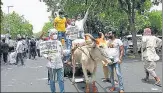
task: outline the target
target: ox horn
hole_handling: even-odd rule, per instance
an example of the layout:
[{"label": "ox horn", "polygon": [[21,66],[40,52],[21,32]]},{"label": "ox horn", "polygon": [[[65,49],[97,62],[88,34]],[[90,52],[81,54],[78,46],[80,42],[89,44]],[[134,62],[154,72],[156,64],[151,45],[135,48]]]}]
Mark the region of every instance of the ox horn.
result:
[{"label": "ox horn", "polygon": [[89,36],[91,40],[95,42],[96,40],[95,39],[91,34],[87,33],[86,32],[85,37],[88,36]]}]

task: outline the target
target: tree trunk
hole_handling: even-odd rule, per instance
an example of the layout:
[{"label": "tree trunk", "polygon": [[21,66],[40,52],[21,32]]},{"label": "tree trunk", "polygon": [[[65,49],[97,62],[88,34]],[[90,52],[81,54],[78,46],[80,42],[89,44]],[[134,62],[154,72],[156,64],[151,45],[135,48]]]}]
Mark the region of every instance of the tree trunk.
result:
[{"label": "tree trunk", "polygon": [[130,24],[132,25],[131,28],[132,35],[133,45],[133,50],[134,54],[135,54],[139,53],[137,51],[137,36],[136,38],[137,31],[135,31],[135,24],[133,23]]},{"label": "tree trunk", "polygon": [[128,12],[129,23],[129,27],[132,34],[133,48],[134,55],[135,54],[139,53],[137,51],[137,36],[136,38],[137,31],[134,30],[136,30],[135,27],[135,9],[134,11],[135,7],[135,0],[132,0],[132,4],[128,2],[128,10],[127,14]]},{"label": "tree trunk", "polygon": [[130,30],[132,34],[132,38],[133,46],[133,50],[134,54],[135,54],[139,53],[137,51],[137,36],[136,38],[137,31],[135,31],[135,25],[133,16],[129,15],[128,19],[129,17],[129,20]]}]

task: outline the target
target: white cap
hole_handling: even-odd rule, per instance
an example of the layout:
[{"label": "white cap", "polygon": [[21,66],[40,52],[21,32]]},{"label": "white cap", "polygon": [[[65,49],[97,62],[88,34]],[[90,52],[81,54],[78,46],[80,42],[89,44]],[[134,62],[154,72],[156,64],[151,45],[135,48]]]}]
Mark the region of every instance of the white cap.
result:
[{"label": "white cap", "polygon": [[49,38],[51,34],[52,35],[54,33],[58,33],[58,31],[57,30],[53,28],[54,29],[50,29],[48,30],[49,36]]}]

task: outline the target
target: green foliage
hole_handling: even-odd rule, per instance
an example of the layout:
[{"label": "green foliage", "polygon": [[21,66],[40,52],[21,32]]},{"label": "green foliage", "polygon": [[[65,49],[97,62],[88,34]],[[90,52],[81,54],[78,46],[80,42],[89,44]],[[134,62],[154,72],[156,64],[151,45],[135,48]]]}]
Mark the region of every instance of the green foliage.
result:
[{"label": "green foliage", "polygon": [[148,13],[144,14],[146,15],[141,15],[137,13],[139,12],[136,12],[135,25],[136,31],[138,31],[144,29],[146,27],[150,27],[151,25],[151,24],[148,17]]},{"label": "green foliage", "polygon": [[[90,8],[89,14],[87,22],[87,27],[86,31],[89,32],[96,32],[101,31],[101,29],[97,29],[95,28],[100,28],[102,27],[104,31],[102,32],[106,32],[110,30],[108,29],[114,29],[121,37],[123,32],[124,35],[126,35],[125,33],[129,32],[132,33],[133,37],[134,49],[134,53],[136,53],[136,49],[137,45],[136,37],[137,31],[144,29],[144,27],[152,26],[153,28],[157,28],[160,32],[162,21],[157,21],[162,19],[161,18],[159,15],[159,13],[157,14],[153,13],[148,15],[148,13],[153,4],[156,5],[157,5],[163,0],[152,0],[154,1],[148,0],[44,0],[44,1],[49,8],[54,10],[50,10],[53,11],[57,11],[57,9],[61,9],[65,11],[65,12],[70,18],[75,17],[79,14],[80,14],[83,16],[90,5],[92,4],[92,6]],[[57,7],[56,3],[60,3],[59,7],[58,5]],[[101,27],[97,27],[100,26],[98,23],[102,24]]]},{"label": "green foliage", "polygon": [[31,24],[26,20],[25,20],[23,16],[18,15],[18,14],[14,12],[11,14],[3,14],[3,18],[1,24],[1,30],[2,34],[6,34],[6,33],[10,32],[10,34],[12,38],[17,38],[15,37],[19,34],[23,36],[23,35],[32,36],[33,32],[32,33],[33,28],[32,24]]},{"label": "green foliage", "polygon": [[[112,28],[118,32],[116,33],[120,33],[122,31],[123,33],[126,32],[138,31],[145,27],[150,26],[151,26],[151,21],[149,21],[148,15],[146,15],[152,6],[153,2],[160,2],[159,0],[155,0],[152,2],[151,0],[43,0],[49,8],[48,10],[52,11],[53,10],[57,11],[57,9],[59,9],[64,10],[67,15],[71,18],[73,18],[80,14],[81,14],[83,17],[87,9],[91,4],[92,2],[92,5],[89,12],[88,20],[90,24],[86,26],[92,26],[96,24],[96,19],[100,19],[98,20],[106,27],[110,29],[111,28]],[[110,31],[107,29],[105,29],[104,33],[105,32]],[[60,3],[59,7],[58,5],[57,7],[57,3]],[[88,27],[86,28],[90,28],[92,27]],[[132,21],[132,25],[131,23]]]},{"label": "green foliage", "polygon": [[155,33],[160,33],[161,35],[162,29],[162,11],[151,11],[149,14],[149,20],[151,24],[151,28],[152,28],[157,32]]},{"label": "green foliage", "polygon": [[54,28],[53,24],[50,22],[48,22],[44,24],[42,31],[44,31],[46,33],[45,36],[48,36],[48,30]]}]

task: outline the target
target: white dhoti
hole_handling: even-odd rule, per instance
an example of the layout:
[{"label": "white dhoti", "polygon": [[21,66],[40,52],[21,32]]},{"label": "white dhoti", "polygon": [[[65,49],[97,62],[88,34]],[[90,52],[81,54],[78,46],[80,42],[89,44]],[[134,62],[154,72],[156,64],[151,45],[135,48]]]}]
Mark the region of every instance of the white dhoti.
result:
[{"label": "white dhoti", "polygon": [[144,60],[145,58],[144,63],[144,67],[147,73],[148,72],[151,76],[156,77],[157,77],[157,76],[155,72],[156,66],[156,61],[160,60],[159,59],[159,56],[157,55],[154,47],[150,47],[146,48],[146,50],[144,52]]},{"label": "white dhoti", "polygon": [[152,61],[149,61],[145,60],[144,63],[144,67],[146,72],[148,72],[151,76],[156,77],[157,76],[155,72],[156,66],[156,62]]}]

